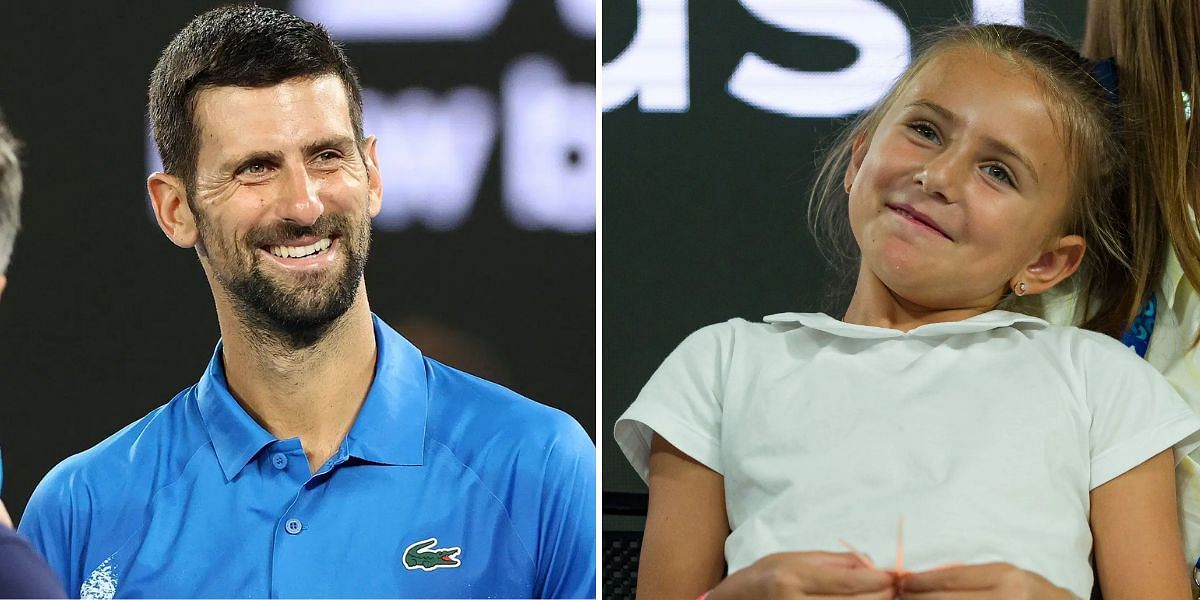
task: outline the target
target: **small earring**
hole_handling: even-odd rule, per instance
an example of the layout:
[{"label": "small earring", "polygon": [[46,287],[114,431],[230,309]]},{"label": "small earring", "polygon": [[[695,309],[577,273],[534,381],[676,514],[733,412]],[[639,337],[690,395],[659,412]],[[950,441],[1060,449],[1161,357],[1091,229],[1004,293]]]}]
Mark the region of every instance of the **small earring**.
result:
[{"label": "small earring", "polygon": [[1017,296],[1024,296],[1026,293],[1026,284],[1023,280],[1014,287],[1014,291]]}]

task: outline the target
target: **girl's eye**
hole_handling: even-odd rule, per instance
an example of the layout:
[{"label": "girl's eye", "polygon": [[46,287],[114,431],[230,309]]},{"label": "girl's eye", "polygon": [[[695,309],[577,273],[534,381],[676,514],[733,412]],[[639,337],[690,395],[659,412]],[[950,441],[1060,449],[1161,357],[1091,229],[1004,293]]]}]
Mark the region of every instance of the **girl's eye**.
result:
[{"label": "girl's eye", "polygon": [[1011,174],[1002,165],[988,165],[983,167],[983,169],[988,176],[996,180],[1011,186],[1014,184]]},{"label": "girl's eye", "polygon": [[909,126],[912,130],[922,137],[935,143],[940,143],[940,139],[936,131],[929,125],[925,123],[914,123]]}]

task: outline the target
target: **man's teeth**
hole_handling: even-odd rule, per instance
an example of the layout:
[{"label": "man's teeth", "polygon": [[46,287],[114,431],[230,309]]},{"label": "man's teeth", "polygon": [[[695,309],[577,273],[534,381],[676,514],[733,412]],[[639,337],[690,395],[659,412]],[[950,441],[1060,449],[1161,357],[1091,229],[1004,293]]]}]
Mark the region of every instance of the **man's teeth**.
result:
[{"label": "man's teeth", "polygon": [[308,246],[291,246],[277,245],[269,247],[269,251],[276,256],[281,257],[302,258],[323,251],[331,246],[331,240],[328,238],[324,238]]}]

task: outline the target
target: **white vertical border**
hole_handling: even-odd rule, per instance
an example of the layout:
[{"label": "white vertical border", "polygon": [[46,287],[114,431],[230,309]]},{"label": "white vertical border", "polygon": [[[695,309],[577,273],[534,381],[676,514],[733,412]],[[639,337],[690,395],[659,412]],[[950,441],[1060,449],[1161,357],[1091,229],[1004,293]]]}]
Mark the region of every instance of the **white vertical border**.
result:
[{"label": "white vertical border", "polygon": [[603,168],[602,91],[603,87],[602,76],[603,69],[602,58],[602,0],[596,1],[595,62],[595,166],[596,170],[595,185],[596,216],[595,227],[595,370],[595,416],[596,466],[595,489],[596,599],[602,600],[603,568],[603,516],[602,512],[603,494],[603,470],[602,459],[605,434],[602,410],[602,262]]}]

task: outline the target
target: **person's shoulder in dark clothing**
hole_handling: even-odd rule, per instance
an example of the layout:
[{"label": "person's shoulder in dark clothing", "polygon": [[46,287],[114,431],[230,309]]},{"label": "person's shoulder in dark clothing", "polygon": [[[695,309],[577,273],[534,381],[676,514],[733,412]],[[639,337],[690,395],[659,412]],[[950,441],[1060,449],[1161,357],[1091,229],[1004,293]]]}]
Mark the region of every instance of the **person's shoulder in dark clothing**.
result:
[{"label": "person's shoulder in dark clothing", "polygon": [[0,598],[66,598],[65,593],[47,563],[21,535],[7,526],[0,525]]}]

